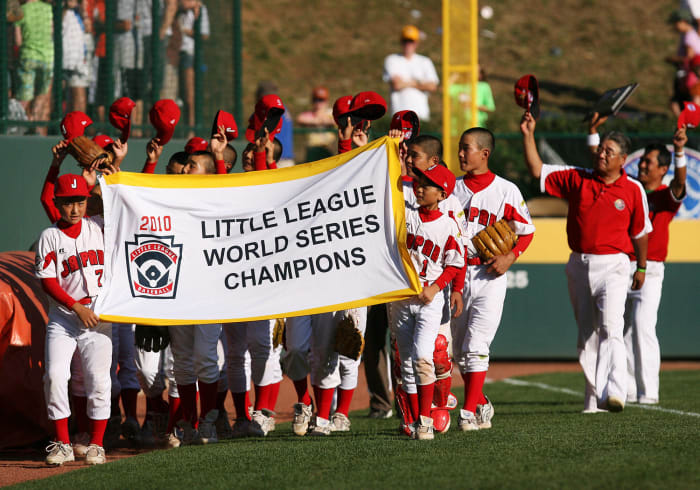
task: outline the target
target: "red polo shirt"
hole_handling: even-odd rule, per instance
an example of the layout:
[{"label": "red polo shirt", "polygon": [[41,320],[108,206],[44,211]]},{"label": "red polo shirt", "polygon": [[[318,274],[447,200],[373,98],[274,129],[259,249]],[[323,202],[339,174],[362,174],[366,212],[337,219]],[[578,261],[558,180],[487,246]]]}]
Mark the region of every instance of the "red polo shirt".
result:
[{"label": "red polo shirt", "polygon": [[651,231],[651,225],[647,218],[648,210],[644,191],[640,183],[627,177],[625,171],[613,184],[606,184],[589,169],[567,166],[543,165],[540,180],[541,191],[568,200],[567,234],[569,247],[576,252],[603,255],[621,253],[627,253],[632,247],[630,237],[638,238]]},{"label": "red polo shirt", "polygon": [[[649,212],[649,217],[653,226],[653,230],[649,235],[648,255],[648,260],[663,262],[667,258],[669,238],[669,229],[670,223],[679,210],[684,196],[679,200],[675,198],[670,187],[663,185],[655,190],[647,193],[647,197]],[[629,254],[632,260],[636,259],[632,250]]]}]

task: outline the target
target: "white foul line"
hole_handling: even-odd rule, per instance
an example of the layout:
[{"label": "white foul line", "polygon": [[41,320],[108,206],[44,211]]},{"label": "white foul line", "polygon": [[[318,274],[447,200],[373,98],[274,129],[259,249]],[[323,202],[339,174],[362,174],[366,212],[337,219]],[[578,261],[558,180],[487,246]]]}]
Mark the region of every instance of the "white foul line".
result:
[{"label": "white foul line", "polygon": [[[510,378],[502,379],[501,381],[507,384],[518,386],[526,386],[539,388],[543,390],[567,394],[574,396],[581,397],[582,393],[577,391],[565,388],[562,388],[538,382],[532,382]],[[637,404],[628,403],[627,405],[637,408],[685,416],[700,417],[700,413],[680,411],[681,410],[669,409],[655,405]]]}]

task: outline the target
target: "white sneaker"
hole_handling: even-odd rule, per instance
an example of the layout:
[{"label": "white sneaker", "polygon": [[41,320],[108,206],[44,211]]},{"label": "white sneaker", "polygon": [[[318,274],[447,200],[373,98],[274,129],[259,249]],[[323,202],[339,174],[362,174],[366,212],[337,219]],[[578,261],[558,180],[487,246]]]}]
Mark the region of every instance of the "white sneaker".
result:
[{"label": "white sneaker", "polygon": [[415,431],[412,435],[412,438],[419,440],[434,440],[434,427],[432,418],[421,415],[415,425]]},{"label": "white sneaker", "polygon": [[620,412],[624,410],[625,401],[620,398],[615,396],[609,396],[607,400],[607,407],[610,412]]},{"label": "white sneaker", "polygon": [[314,426],[309,435],[316,436],[327,436],[331,434],[332,428],[331,422],[329,420],[316,416],[314,422]]},{"label": "white sneaker", "polygon": [[220,440],[229,439],[233,437],[232,429],[228,419],[228,413],[224,410],[219,410],[219,413],[215,422],[216,431],[218,436]]},{"label": "white sneaker", "polygon": [[341,413],[336,412],[332,415],[330,420],[331,424],[331,431],[336,432],[343,432],[350,431],[351,422],[349,421],[348,417]]},{"label": "white sneaker", "polygon": [[309,425],[313,413],[311,405],[306,405],[302,403],[296,403],[294,406],[294,418],[292,426],[294,434],[301,436],[306,435],[309,429]]},{"label": "white sneaker", "polygon": [[177,448],[181,446],[182,442],[181,438],[177,436],[177,429],[174,429],[172,433],[171,431],[167,436],[165,440],[165,444],[166,448]]},{"label": "white sneaker", "polygon": [[60,466],[67,462],[71,462],[75,461],[74,452],[72,446],[69,444],[65,444],[59,441],[54,441],[45,448],[48,453],[45,461],[47,465]]},{"label": "white sneaker", "polygon": [[659,401],[657,398],[653,398],[645,396],[640,396],[638,402],[639,404],[648,405],[655,405],[659,403]]},{"label": "white sneaker", "polygon": [[218,443],[219,441],[216,428],[216,420],[217,420],[219,411],[216,409],[211,409],[204,417],[199,419],[198,436],[195,441],[195,444],[201,444],[201,445]]},{"label": "white sneaker", "polygon": [[247,418],[239,418],[241,419],[236,419],[233,425],[232,432],[232,438],[239,438],[248,437],[249,433],[249,429],[251,421]]},{"label": "white sneaker", "polygon": [[266,436],[267,434],[275,429],[274,412],[266,409],[263,409],[258,411],[253,411],[252,420],[249,426],[249,435],[258,436]]},{"label": "white sneaker", "polygon": [[86,463],[91,465],[104,464],[106,461],[105,451],[104,448],[95,444],[89,444],[86,456]]},{"label": "white sneaker", "polygon": [[473,413],[464,409],[460,409],[460,413],[458,421],[458,427],[463,431],[470,431],[479,430],[477,419]]},{"label": "white sneaker", "polygon": [[494,415],[494,409],[492,404],[486,395],[487,404],[478,404],[476,409],[476,413],[475,415],[479,429],[488,429],[492,427],[491,420]]},{"label": "white sneaker", "polygon": [[85,457],[90,443],[91,436],[86,432],[82,432],[77,434],[72,438],[73,442],[72,446],[73,448],[74,456],[79,457]]}]

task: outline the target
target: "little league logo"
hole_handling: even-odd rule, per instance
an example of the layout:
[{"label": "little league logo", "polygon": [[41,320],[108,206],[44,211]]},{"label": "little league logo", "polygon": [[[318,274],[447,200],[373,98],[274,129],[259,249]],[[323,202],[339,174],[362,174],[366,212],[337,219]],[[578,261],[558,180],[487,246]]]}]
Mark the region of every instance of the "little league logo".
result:
[{"label": "little league logo", "polygon": [[136,235],[134,241],[125,243],[128,278],[133,297],[140,297],[166,299],[174,299],[176,295],[182,252],[182,244],[174,244],[174,236]]}]

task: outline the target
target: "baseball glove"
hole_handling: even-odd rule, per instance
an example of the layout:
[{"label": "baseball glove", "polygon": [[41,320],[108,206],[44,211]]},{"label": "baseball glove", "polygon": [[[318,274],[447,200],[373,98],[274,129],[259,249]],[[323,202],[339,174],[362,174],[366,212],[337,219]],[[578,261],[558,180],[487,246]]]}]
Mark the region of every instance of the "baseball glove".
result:
[{"label": "baseball glove", "polygon": [[155,326],[135,325],[135,345],[139,348],[148,352],[158,352],[166,348],[170,342],[168,327],[164,326]]},{"label": "baseball glove", "polygon": [[280,345],[284,344],[286,329],[286,323],[285,319],[275,319],[275,325],[273,329],[272,337],[273,343],[273,348],[277,348]]},{"label": "baseball glove", "polygon": [[504,255],[511,251],[515,244],[517,243],[518,237],[511,228],[507,221],[503,218],[482,230],[472,238],[472,242],[482,260],[489,260],[495,256],[500,255]]},{"label": "baseball glove", "polygon": [[110,152],[102,148],[92,140],[85,136],[79,136],[70,141],[68,148],[68,152],[77,160],[79,165],[83,167],[91,167],[95,161],[102,160],[97,167],[103,168],[112,163],[114,159],[114,155]]},{"label": "baseball glove", "polygon": [[351,313],[347,313],[338,323],[335,340],[335,351],[342,355],[355,360],[359,359],[364,349],[365,342],[362,334],[356,326],[356,320]]}]

